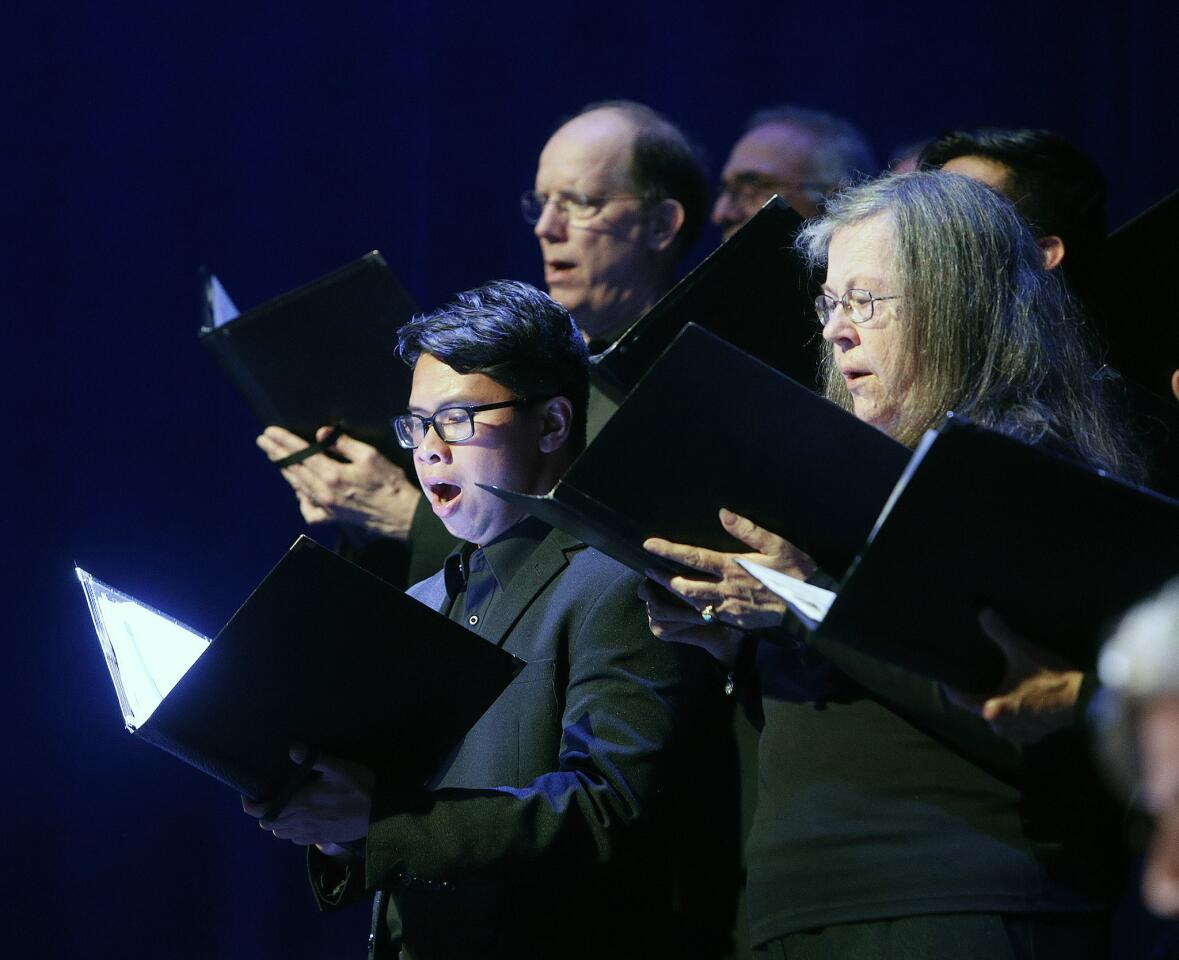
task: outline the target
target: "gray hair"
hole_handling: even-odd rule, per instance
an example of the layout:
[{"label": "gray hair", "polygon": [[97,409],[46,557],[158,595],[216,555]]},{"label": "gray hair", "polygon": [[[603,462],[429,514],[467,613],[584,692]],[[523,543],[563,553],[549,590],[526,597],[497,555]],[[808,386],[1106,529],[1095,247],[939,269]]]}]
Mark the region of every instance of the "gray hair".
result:
[{"label": "gray hair", "polygon": [[[1009,201],[988,187],[961,176],[939,172],[918,172],[883,177],[843,191],[829,201],[823,216],[804,224],[795,243],[813,267],[825,266],[830,240],[836,229],[886,215],[895,227],[894,271],[900,298],[896,314],[914,375],[895,436],[910,447],[951,409],[975,423],[1073,454],[1095,466],[1136,480],[1142,470],[1110,408],[1105,380],[1093,359],[1079,305],[1071,299],[1059,277],[1044,268],[1042,253],[1030,231]],[[824,389],[829,398],[850,410],[852,403],[828,342],[824,349]]]},{"label": "gray hair", "polygon": [[878,169],[870,146],[861,131],[848,120],[820,111],[787,105],[781,105],[756,111],[747,124],[746,133],[762,126],[777,124],[797,127],[809,133],[814,140],[806,180],[825,185],[824,192],[863,177],[874,175]]},{"label": "gray hair", "polygon": [[1123,788],[1132,793],[1140,771],[1140,763],[1137,728],[1143,710],[1154,697],[1179,694],[1179,578],[1168,583],[1157,594],[1129,609],[1101,653],[1098,672],[1103,688],[1096,717],[1100,731],[1099,749],[1109,771]]},{"label": "gray hair", "polygon": [[1132,608],[1123,617],[1115,633],[1103,649],[1099,663],[1099,677],[1106,687],[1125,696],[1142,698],[1167,693],[1179,694],[1179,578],[1163,587],[1156,595]]}]

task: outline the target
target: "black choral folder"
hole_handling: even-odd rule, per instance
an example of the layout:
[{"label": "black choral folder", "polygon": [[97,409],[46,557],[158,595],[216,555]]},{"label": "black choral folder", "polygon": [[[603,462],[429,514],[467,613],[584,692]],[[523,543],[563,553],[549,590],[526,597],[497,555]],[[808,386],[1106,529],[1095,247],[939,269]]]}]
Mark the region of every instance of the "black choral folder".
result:
[{"label": "black choral folder", "polygon": [[416,483],[411,454],[399,446],[389,420],[403,410],[410,391],[412,373],[396,354],[396,331],[418,308],[379,253],[374,251],[336,271],[260,305],[217,327],[207,323],[198,334],[201,342],[210,349],[263,425],[278,424],[312,443],[316,429],[325,425],[340,426],[345,433],[376,448],[388,459],[405,468],[408,476]]},{"label": "black choral folder", "polygon": [[1167,277],[1173,268],[1175,239],[1179,234],[1179,191],[1175,191],[1113,232],[1106,243],[1103,298],[1096,316],[1108,349],[1108,362],[1122,375],[1125,403],[1140,437],[1140,449],[1146,454],[1152,487],[1172,496],[1179,496],[1179,403],[1172,391],[1172,377],[1179,364],[1179,325],[1169,318],[1152,325],[1150,336],[1145,336],[1127,305],[1128,276]]},{"label": "black choral folder", "polygon": [[1173,321],[1164,322],[1165,329],[1155,330],[1152,336],[1143,336],[1127,303],[1128,276],[1167,277],[1173,268],[1175,236],[1179,235],[1179,189],[1115,229],[1106,241],[1104,282],[1098,319],[1109,350],[1109,360],[1120,373],[1170,403],[1175,403],[1171,391],[1171,374],[1179,362],[1179,335],[1166,336],[1167,329],[1175,330]]},{"label": "black choral folder", "polygon": [[1098,317],[1109,351],[1109,362],[1124,376],[1163,400],[1172,411],[1179,410],[1171,390],[1171,374],[1179,365],[1179,329],[1172,320],[1161,321],[1151,336],[1144,336],[1128,304],[1127,282],[1130,276],[1166,278],[1173,268],[1175,239],[1179,232],[1179,189],[1110,233],[1103,255],[1105,263],[1103,297]]},{"label": "black choral folder", "polygon": [[680,569],[641,550],[644,539],[653,536],[718,550],[746,552],[747,548],[724,532],[717,515],[723,505],[790,540],[835,574],[841,574],[855,557],[910,457],[907,448],[810,390],[694,323],[684,328],[548,495],[534,496],[488,487],[492,492],[640,572],[651,567]]},{"label": "black choral folder", "polygon": [[816,639],[837,641],[900,666],[981,694],[993,690],[1003,675],[1003,656],[981,631],[977,616],[983,607],[995,608],[1017,633],[1058,654],[1079,669],[1093,669],[1100,644],[1115,617],[1179,571],[1179,502],[951,416],[936,433],[930,433],[919,447],[867,545],[843,581],[826,616],[815,629]]},{"label": "black choral folder", "polygon": [[686,276],[608,348],[591,360],[591,381],[616,404],[620,403],[688,322],[698,324],[805,385],[815,386],[821,338],[812,303],[817,292],[802,258],[793,249],[794,236],[802,220],[780,197],[774,196],[760,211]]},{"label": "black choral folder", "polygon": [[[136,738],[159,747],[247,796],[269,800],[291,783],[295,769],[287,754],[291,742],[364,763],[396,783],[421,785],[523,667],[523,662],[411,597],[305,537],[301,536],[141,724],[132,729]],[[125,716],[128,711],[111,644],[102,640]],[[101,599],[86,591],[101,641],[105,630]],[[95,581],[91,583],[120,599],[135,601]]]}]

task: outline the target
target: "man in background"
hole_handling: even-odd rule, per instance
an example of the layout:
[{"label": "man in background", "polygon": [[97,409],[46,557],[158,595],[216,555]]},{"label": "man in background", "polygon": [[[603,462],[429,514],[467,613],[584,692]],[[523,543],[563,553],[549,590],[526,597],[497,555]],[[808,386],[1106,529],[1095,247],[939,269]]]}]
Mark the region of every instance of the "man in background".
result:
[{"label": "man in background", "polygon": [[671,287],[679,261],[697,238],[707,210],[707,178],[702,162],[682,131],[650,107],[630,101],[608,101],[588,105],[556,129],[541,151],[533,188],[522,196],[522,213],[538,238],[548,293],[571,312],[591,346],[591,352],[606,346],[642,315]]},{"label": "man in background", "polygon": [[863,134],[849,121],[826,113],[792,106],[779,106],[758,111],[750,118],[745,132],[733,147],[722,173],[721,189],[712,211],[712,222],[721,229],[726,240],[776,192],[804,219],[819,214],[824,197],[858,176],[871,176],[877,171],[873,154]]},{"label": "man in background", "polygon": [[[657,301],[672,285],[678,264],[699,233],[707,212],[707,176],[697,152],[679,129],[650,107],[630,101],[608,101],[587,106],[557,128],[540,153],[533,190],[522,195],[522,211],[539,241],[548,293],[574,316],[593,352],[604,348]],[[410,584],[432,573],[454,545],[403,471],[370,446],[345,435],[334,444],[344,463],[320,453],[282,471],[295,492],[304,520],[313,527],[333,522],[349,530],[349,540],[365,543],[353,558],[389,579]],[[301,437],[272,425],[258,439],[258,445],[273,462],[304,448]],[[590,399],[588,435],[592,438],[614,408],[595,390]],[[408,544],[408,570],[390,570],[387,558],[403,553]]]},{"label": "man in background", "polygon": [[1092,309],[1108,227],[1106,215],[1106,188],[1103,176],[1094,162],[1079,149],[1050,131],[1029,129],[983,129],[975,131],[952,131],[936,137],[923,149],[918,165],[923,169],[940,169],[968,176],[992,186],[1012,201],[1041,244],[1047,269],[1060,268],[1071,290]]},{"label": "man in background", "polygon": [[1084,152],[1052,132],[1030,129],[983,129],[974,131],[953,130],[934,139],[923,150],[919,165],[925,169],[937,168],[983,181],[1009,198],[1036,235],[1048,270],[1059,269],[1070,291],[1082,302],[1093,332],[1122,381],[1123,405],[1140,436],[1140,445],[1147,456],[1150,486],[1172,496],[1179,496],[1179,411],[1172,398],[1179,399],[1179,335],[1174,324],[1162,324],[1153,338],[1143,339],[1127,319],[1124,301],[1125,275],[1160,276],[1170,268],[1170,246],[1158,238],[1172,236],[1176,210],[1174,200],[1162,203],[1146,216],[1157,218],[1157,226],[1137,232],[1138,240],[1107,245],[1106,186],[1099,168]]}]

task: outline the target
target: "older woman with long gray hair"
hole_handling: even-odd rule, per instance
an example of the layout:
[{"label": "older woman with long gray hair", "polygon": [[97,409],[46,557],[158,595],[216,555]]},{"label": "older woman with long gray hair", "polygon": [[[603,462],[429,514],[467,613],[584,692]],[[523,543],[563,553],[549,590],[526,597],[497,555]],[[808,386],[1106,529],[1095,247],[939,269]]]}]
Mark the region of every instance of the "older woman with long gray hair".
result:
[{"label": "older woman with long gray hair", "polygon": [[[936,683],[838,645],[802,640],[785,621],[785,605],[735,564],[736,556],[650,539],[647,550],[701,570],[700,578],[659,575],[643,587],[654,632],[664,638],[704,646],[761,694],[753,699],[762,716],[757,809],[747,848],[750,938],[767,956],[848,958],[1103,957],[1108,896],[1103,854],[1114,831],[1101,815],[1075,716],[1085,682],[1079,673],[1043,671],[1030,676],[1015,701],[992,700],[982,717],[953,704]],[[883,178],[846,190],[800,232],[797,244],[826,276],[816,307],[824,341],[827,397],[910,447],[948,412],[1134,478],[1139,468],[1107,403],[1100,369],[1083,340],[1083,325],[1059,279],[1046,271],[1036,241],[1008,201],[981,184],[950,173],[916,173]],[[721,523],[751,549],[745,556],[801,579],[824,581],[814,561],[784,539],[724,510]],[[1008,722],[1029,745],[1001,736]]]}]

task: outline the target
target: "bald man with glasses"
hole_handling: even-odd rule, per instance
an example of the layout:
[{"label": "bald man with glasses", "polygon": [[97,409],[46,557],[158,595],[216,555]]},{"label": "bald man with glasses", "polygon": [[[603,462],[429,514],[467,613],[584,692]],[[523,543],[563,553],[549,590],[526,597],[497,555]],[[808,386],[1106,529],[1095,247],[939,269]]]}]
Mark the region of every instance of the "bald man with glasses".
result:
[{"label": "bald man with glasses", "polygon": [[697,154],[682,132],[650,107],[630,101],[608,101],[589,105],[556,129],[540,153],[533,190],[523,193],[521,209],[539,241],[548,293],[572,313],[592,347],[606,346],[647,310],[671,287],[677,265],[698,234],[707,211],[707,177]]},{"label": "bald man with glasses", "polygon": [[712,221],[728,240],[773,194],[778,194],[803,218],[815,217],[821,210],[825,196],[859,176],[875,175],[876,166],[871,149],[862,133],[847,120],[823,112],[785,105],[759,111],[750,118],[744,133],[734,146],[723,170],[721,187],[712,211]]},{"label": "bald man with glasses", "polygon": [[[593,352],[604,348],[657,301],[672,284],[677,263],[696,238],[707,214],[708,178],[695,150],[681,131],[650,107],[630,101],[609,101],[587,106],[555,130],[540,154],[534,187],[522,197],[522,212],[539,240],[548,293],[574,316]],[[302,515],[309,525],[340,524],[350,542],[360,545],[353,558],[389,579],[409,584],[435,571],[453,545],[404,471],[362,442],[343,435],[334,444],[346,463],[318,454],[282,471],[295,492]],[[302,438],[273,425],[258,438],[258,445],[273,462],[284,458],[306,446]],[[589,411],[591,437],[612,411],[595,391]],[[408,569],[390,569],[386,558],[408,552]]]}]

